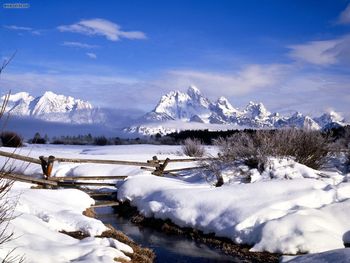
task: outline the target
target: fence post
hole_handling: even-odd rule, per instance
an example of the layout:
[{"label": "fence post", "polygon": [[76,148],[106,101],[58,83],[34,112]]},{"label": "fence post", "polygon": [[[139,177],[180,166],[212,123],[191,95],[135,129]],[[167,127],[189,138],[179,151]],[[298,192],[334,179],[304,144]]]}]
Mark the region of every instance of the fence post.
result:
[{"label": "fence post", "polygon": [[53,170],[53,165],[55,158],[54,156],[49,156],[47,162],[44,157],[45,156],[39,156],[40,162],[41,160],[41,165],[42,169],[45,179],[47,179],[51,176],[52,168]]},{"label": "fence post", "polygon": [[42,171],[45,178],[46,179],[47,179],[47,175],[46,177],[47,171],[47,163],[45,159],[44,160],[44,156],[39,156],[39,159],[41,162]]},{"label": "fence post", "polygon": [[161,163],[152,174],[159,176],[163,176],[164,171],[166,167],[170,161],[169,157],[168,159],[167,157],[162,165]]},{"label": "fence post", "polygon": [[47,170],[46,168],[47,175],[46,173],[47,177],[50,177],[52,172],[54,162],[55,158],[54,156],[49,156],[48,158],[47,165]]}]

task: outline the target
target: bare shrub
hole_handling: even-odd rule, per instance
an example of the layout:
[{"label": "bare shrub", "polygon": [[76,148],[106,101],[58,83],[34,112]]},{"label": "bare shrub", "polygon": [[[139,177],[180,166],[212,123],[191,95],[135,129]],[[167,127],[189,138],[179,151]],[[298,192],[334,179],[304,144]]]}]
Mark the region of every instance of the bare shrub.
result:
[{"label": "bare shrub", "polygon": [[225,139],[221,138],[215,141],[215,144],[219,146],[220,155],[220,160],[225,163],[231,163],[237,161],[241,161],[247,165],[252,168],[256,168],[260,171],[263,171],[267,158],[268,137],[267,137],[265,132],[257,132],[253,134],[251,133],[240,132],[233,135]]},{"label": "bare shrub", "polygon": [[204,156],[205,152],[205,149],[202,144],[200,140],[196,139],[187,138],[183,143],[182,148],[184,154],[191,157],[200,157]]},{"label": "bare shrub", "polygon": [[[8,161],[6,161],[4,166],[0,168],[0,249],[8,242],[12,240],[13,236],[13,232],[8,231],[9,222],[13,219],[14,204],[9,200],[7,195],[13,185],[13,181],[6,179],[5,176],[8,172],[5,171],[5,167]],[[22,146],[22,138],[15,133],[9,132],[4,132],[0,135],[3,146],[17,147]],[[25,258],[13,255],[15,248],[7,253],[4,257],[0,259],[2,263],[19,262],[23,262]],[[4,116],[6,109],[10,96],[10,92],[4,96],[4,98],[1,103],[0,108],[0,119]],[[15,56],[16,52],[8,59],[3,61],[2,65],[0,67],[0,77],[2,72]]]},{"label": "bare shrub", "polygon": [[3,178],[4,174],[2,171],[0,175],[1,176],[0,183],[0,206],[1,210],[0,211],[0,224],[1,228],[0,233],[0,245],[2,245],[12,239],[13,234],[7,234],[5,233],[10,219],[11,219],[11,210],[9,207],[9,203],[6,195],[9,191],[10,190],[13,183],[9,180],[7,180]]},{"label": "bare shrub", "polygon": [[271,139],[271,145],[274,149],[271,149],[271,156],[278,156],[282,157],[286,156],[289,157],[293,157],[296,161],[307,166],[315,169],[319,169],[323,162],[329,150],[327,141],[325,137],[318,131],[311,131],[292,129],[282,130],[276,131],[275,135]]},{"label": "bare shrub", "polygon": [[226,163],[237,161],[241,161],[252,168],[256,168],[261,172],[263,171],[268,157],[292,157],[296,161],[312,168],[317,169],[319,168],[328,152],[328,145],[326,140],[319,131],[309,131],[293,129],[282,130],[268,131],[260,130],[253,133],[249,133],[241,132],[233,135],[225,139],[218,139],[215,144],[219,146],[220,156],[220,160]]},{"label": "bare shrub", "polygon": [[19,147],[23,146],[23,140],[21,137],[21,136],[14,132],[10,131],[4,131],[6,132],[2,132],[0,136],[2,144],[2,146],[7,147]]}]

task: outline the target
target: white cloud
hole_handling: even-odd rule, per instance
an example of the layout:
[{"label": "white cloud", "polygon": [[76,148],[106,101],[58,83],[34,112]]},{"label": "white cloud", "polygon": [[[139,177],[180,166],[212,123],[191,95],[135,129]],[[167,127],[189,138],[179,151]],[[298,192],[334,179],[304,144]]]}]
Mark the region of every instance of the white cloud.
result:
[{"label": "white cloud", "polygon": [[62,43],[63,46],[72,47],[87,49],[91,49],[99,47],[96,45],[92,45],[84,43],[78,42],[72,42],[66,41]]},{"label": "white cloud", "polygon": [[25,27],[13,25],[7,25],[3,26],[3,27],[10,30],[28,31],[32,31],[33,29],[29,27]]},{"label": "white cloud", "polygon": [[104,36],[109,40],[113,41],[117,41],[122,38],[133,39],[146,39],[146,35],[140,31],[122,31],[119,25],[105,19],[95,18],[96,19],[82,20],[77,23],[69,25],[63,25],[58,27],[58,30],[62,32],[73,32],[91,36],[96,35]]},{"label": "white cloud", "polygon": [[349,61],[350,49],[350,36],[348,35],[342,37],[334,39],[317,41],[311,41],[304,44],[294,45],[289,46],[287,47],[292,50],[289,52],[289,56],[295,60],[321,66],[327,66]]},{"label": "white cloud", "polygon": [[350,4],[348,4],[346,8],[345,7],[345,11],[344,9],[339,16],[338,21],[339,24],[350,24]]},{"label": "white cloud", "polygon": [[3,27],[9,30],[19,31],[23,31],[28,32],[34,35],[39,35],[41,34],[40,30],[36,30],[30,27],[26,27],[13,25],[4,25]]},{"label": "white cloud", "polygon": [[165,85],[172,88],[182,89],[192,84],[193,84],[199,87],[207,94],[213,97],[220,95],[232,96],[233,95],[242,95],[260,89],[270,87],[280,80],[289,70],[289,66],[278,64],[260,65],[252,64],[254,65],[249,65],[239,71],[226,73],[190,70],[174,70],[170,71],[161,79],[156,81],[157,85],[161,86]]},{"label": "white cloud", "polygon": [[149,90],[156,91],[160,87],[152,87],[152,84],[143,82],[136,79],[118,75],[117,71],[107,75],[91,72],[90,74],[86,73],[49,73],[27,72],[8,72],[1,76],[0,89],[3,91],[11,90],[13,93],[21,91],[26,91],[36,96],[40,95],[45,91],[49,90],[59,94],[64,94],[91,101],[95,106],[118,108],[127,108],[142,109],[147,105],[146,109],[148,110],[152,108],[159,98],[154,93]]},{"label": "white cloud", "polygon": [[350,117],[348,106],[350,102],[349,89],[350,75],[345,73],[331,73],[324,69],[317,68],[310,72],[305,72],[304,68],[285,65],[250,65],[232,73],[189,70],[175,70],[165,73],[156,73],[163,76],[157,79],[149,75],[146,80],[142,78],[123,76],[116,71],[106,73],[106,69],[91,68],[90,62],[85,65],[71,67],[65,66],[64,70],[50,73],[18,72],[6,72],[0,82],[0,89],[5,91],[10,89],[14,92],[23,91],[23,88],[34,95],[41,95],[43,91],[50,90],[62,94],[67,94],[90,101],[97,106],[107,106],[117,108],[136,108],[149,111],[154,107],[162,95],[171,90],[177,89],[185,91],[190,84],[196,84],[203,94],[213,100],[226,95],[235,107],[243,107],[251,100],[264,103],[269,110],[285,113],[295,109],[305,113],[312,113],[317,116],[326,109],[331,107],[340,112],[345,116]]},{"label": "white cloud", "polygon": [[95,53],[87,52],[86,54],[89,58],[93,59],[97,59],[97,55]]}]

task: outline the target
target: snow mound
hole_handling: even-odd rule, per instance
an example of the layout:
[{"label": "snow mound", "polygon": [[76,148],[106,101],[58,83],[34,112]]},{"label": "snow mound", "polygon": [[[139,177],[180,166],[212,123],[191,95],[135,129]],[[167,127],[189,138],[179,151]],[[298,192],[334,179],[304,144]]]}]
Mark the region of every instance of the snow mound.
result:
[{"label": "snow mound", "polygon": [[7,231],[7,233],[13,232],[15,237],[0,250],[0,260],[5,257],[8,252],[15,248],[12,256],[17,255],[24,258],[26,262],[59,262],[108,262],[113,263],[115,258],[119,258],[127,261],[131,259],[122,252],[133,253],[132,248],[118,241],[108,238],[103,238],[89,237],[81,240],[75,239],[65,234],[58,232],[62,230],[69,231],[81,231],[92,236],[98,235],[108,229],[102,222],[96,219],[85,216],[81,213],[95,201],[82,191],[72,189],[66,190],[57,190],[29,189],[27,184],[15,183],[8,196],[10,201],[17,204],[14,213],[14,219],[10,221]]},{"label": "snow mound", "polygon": [[[118,198],[122,201],[129,200],[144,216],[170,220],[181,227],[190,227],[201,230],[207,233],[214,233],[218,236],[229,238],[238,243],[253,245],[252,251],[266,251],[290,254],[310,252],[318,252],[343,247],[343,236],[350,228],[348,217],[350,201],[339,202],[337,187],[330,187],[327,183],[320,180],[312,179],[278,180],[262,181],[251,184],[232,184],[217,188],[201,183],[188,183],[182,180],[170,178],[163,178],[152,176],[139,176],[127,179],[118,192]],[[339,185],[341,188],[345,183]]]},{"label": "snow mound", "polygon": [[317,253],[305,255],[294,257],[286,257],[288,256],[283,257],[281,262],[284,263],[336,263],[334,262],[341,263],[347,263],[349,262],[350,254],[350,248],[345,248],[343,249],[339,249],[327,251],[328,252]]}]

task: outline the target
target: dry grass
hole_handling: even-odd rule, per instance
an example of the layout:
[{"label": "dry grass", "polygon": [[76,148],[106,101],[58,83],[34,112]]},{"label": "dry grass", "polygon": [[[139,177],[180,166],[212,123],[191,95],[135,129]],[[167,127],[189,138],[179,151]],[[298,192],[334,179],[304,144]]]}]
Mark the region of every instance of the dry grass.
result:
[{"label": "dry grass", "polygon": [[[152,263],[155,258],[154,252],[150,249],[141,247],[122,232],[115,229],[112,225],[107,224],[105,225],[110,229],[95,237],[106,238],[112,238],[117,240],[128,245],[133,249],[134,253],[130,254],[124,252],[127,256],[131,258],[131,261],[125,261],[124,259],[116,258],[115,261],[123,262],[136,263],[142,263],[140,262],[148,263]],[[68,235],[76,239],[80,240],[90,236],[82,231],[70,231],[70,232],[62,230],[61,233]],[[87,208],[83,213],[83,215],[94,218],[96,218],[96,214],[93,208]]]},{"label": "dry grass", "polygon": [[220,139],[215,142],[220,147],[220,160],[225,163],[229,163],[235,161],[241,161],[252,168],[256,168],[260,171],[264,171],[267,158],[271,156],[274,157],[290,157],[294,159],[298,162],[312,168],[317,169],[321,166],[328,152],[328,146],[327,141],[320,132],[314,131],[309,131],[293,129],[285,129],[287,130],[265,131],[260,130],[253,133],[238,133],[225,139]]},{"label": "dry grass", "polygon": [[196,139],[187,138],[183,143],[182,148],[184,154],[191,157],[200,157],[204,156],[205,153],[205,149],[202,144],[200,140]]},{"label": "dry grass", "polygon": [[83,215],[84,215],[91,218],[96,218],[96,213],[94,209],[90,207],[91,208],[87,208],[84,212],[83,210]]},{"label": "dry grass", "polygon": [[97,237],[104,237],[113,238],[128,245],[133,249],[134,253],[126,255],[132,259],[128,262],[135,263],[150,263],[154,261],[155,257],[155,256],[154,252],[150,249],[141,247],[133,241],[130,238],[120,231],[116,230],[113,226],[107,224],[106,226],[110,229],[104,232],[99,236]]}]

